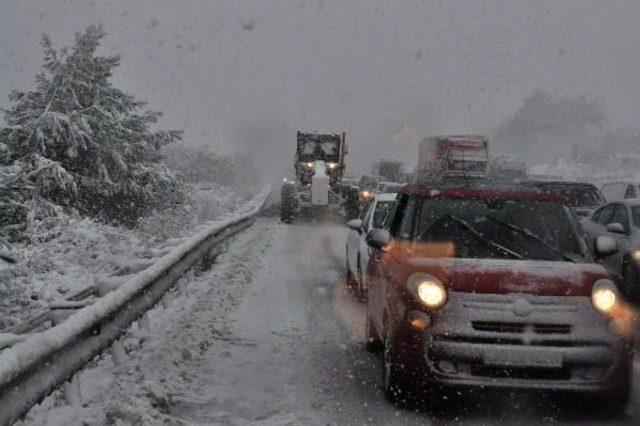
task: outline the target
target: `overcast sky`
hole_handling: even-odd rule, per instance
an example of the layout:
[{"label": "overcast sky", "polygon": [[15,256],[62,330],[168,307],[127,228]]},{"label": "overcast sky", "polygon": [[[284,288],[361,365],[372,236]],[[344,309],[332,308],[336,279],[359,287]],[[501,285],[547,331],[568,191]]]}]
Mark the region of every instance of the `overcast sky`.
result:
[{"label": "overcast sky", "polygon": [[31,88],[41,62],[39,43],[42,33],[48,33],[58,46],[72,43],[73,33],[92,23],[101,23],[109,33],[101,52],[122,54],[122,64],[115,77],[117,84],[165,113],[160,125],[184,129],[186,141],[207,143],[226,152],[248,148],[273,168],[291,164],[296,129],[345,130],[351,143],[350,162],[361,173],[374,158],[392,155],[409,159],[416,153],[413,146],[390,142],[400,132],[409,138],[436,133],[481,133],[489,135],[522,104],[523,99],[537,87],[559,96],[585,95],[601,104],[607,114],[609,127],[637,127],[640,96],[640,2],[634,1],[341,1],[160,1],[0,0],[0,105],[7,107],[9,90]]}]

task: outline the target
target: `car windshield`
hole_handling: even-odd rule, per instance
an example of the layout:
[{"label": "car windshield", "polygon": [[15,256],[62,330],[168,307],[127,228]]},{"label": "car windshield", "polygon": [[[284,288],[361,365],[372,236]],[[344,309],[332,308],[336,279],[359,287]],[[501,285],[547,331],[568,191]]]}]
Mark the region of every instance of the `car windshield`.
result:
[{"label": "car windshield", "polygon": [[390,210],[393,205],[393,201],[380,201],[377,202],[373,218],[373,222],[372,224],[373,228],[379,228],[383,226],[386,220]]},{"label": "car windshield", "polygon": [[509,257],[523,259],[553,260],[582,262],[590,259],[587,248],[578,225],[565,207],[558,203],[523,200],[496,200],[435,198],[424,200],[418,210],[413,240],[426,243],[441,242],[452,242],[455,248],[455,257],[480,258],[500,258]]},{"label": "car windshield", "polygon": [[589,187],[569,187],[565,186],[557,187],[545,187],[546,190],[559,193],[563,195],[568,205],[572,207],[591,207],[598,206],[604,203],[604,201],[598,192],[597,189]]}]

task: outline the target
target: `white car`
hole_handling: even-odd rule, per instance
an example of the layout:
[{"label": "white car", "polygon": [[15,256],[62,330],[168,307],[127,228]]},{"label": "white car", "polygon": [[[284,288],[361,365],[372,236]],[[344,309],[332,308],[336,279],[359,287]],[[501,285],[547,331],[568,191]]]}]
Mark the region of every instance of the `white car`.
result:
[{"label": "white car", "polygon": [[361,301],[365,300],[366,294],[366,288],[364,280],[362,278],[362,271],[365,270],[369,256],[369,248],[365,241],[366,234],[373,228],[379,228],[383,226],[388,215],[395,202],[396,197],[396,193],[381,193],[375,195],[369,203],[363,208],[359,218],[351,220],[347,224],[349,231],[346,246],[346,263],[345,270],[347,285],[355,290],[356,297]]},{"label": "white car", "polygon": [[614,181],[603,184],[600,190],[607,202],[619,201],[629,199],[635,199],[640,197],[640,186],[637,182],[629,181]]}]

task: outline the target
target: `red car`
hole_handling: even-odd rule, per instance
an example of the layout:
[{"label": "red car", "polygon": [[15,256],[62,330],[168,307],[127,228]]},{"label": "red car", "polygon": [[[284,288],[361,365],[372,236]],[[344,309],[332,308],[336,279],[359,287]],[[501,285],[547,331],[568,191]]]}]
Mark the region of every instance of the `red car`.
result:
[{"label": "red car", "polygon": [[601,236],[589,248],[580,226],[560,195],[524,188],[467,187],[442,189],[408,186],[402,190],[385,229],[372,229],[366,237],[372,252],[367,268],[368,287],[366,340],[369,350],[383,348],[383,379],[385,395],[392,400],[405,397],[419,387],[430,389],[473,386],[586,392],[620,407],[627,403],[631,384],[633,345],[627,310],[609,273],[596,260],[617,252],[616,242]]}]

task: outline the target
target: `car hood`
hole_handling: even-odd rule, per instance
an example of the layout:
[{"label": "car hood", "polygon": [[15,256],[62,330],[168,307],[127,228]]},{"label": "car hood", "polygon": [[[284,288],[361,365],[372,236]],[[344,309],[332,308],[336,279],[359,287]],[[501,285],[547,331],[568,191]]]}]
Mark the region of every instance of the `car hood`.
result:
[{"label": "car hood", "polygon": [[577,263],[550,261],[498,259],[425,258],[410,258],[405,261],[408,268],[408,274],[415,272],[425,272],[435,276],[444,282],[454,291],[497,294],[518,293],[553,296],[587,296],[591,294],[593,284],[596,280],[610,277],[605,268],[600,265],[591,263]]}]

